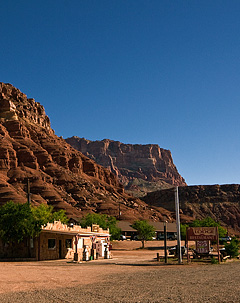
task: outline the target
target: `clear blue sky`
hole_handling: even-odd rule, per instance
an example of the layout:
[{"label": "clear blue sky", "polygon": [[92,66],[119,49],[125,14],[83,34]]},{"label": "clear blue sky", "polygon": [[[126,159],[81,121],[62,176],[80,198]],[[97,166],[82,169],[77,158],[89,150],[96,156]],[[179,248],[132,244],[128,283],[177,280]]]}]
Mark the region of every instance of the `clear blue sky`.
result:
[{"label": "clear blue sky", "polygon": [[171,151],[177,168],[188,184],[207,184],[240,183],[240,120],[240,1],[202,0],[181,1],[137,0],[40,0],[0,0],[0,26],[1,48],[0,81],[10,83],[43,105],[57,135],[67,138],[74,135],[93,140],[108,138],[126,143],[155,143]]}]

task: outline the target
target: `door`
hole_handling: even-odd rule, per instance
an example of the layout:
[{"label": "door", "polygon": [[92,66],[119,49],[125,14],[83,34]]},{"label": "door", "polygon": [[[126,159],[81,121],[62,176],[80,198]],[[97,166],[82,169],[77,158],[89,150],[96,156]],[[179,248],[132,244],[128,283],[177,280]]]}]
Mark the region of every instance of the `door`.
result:
[{"label": "door", "polygon": [[59,240],[59,259],[63,258],[62,257],[62,240]]}]

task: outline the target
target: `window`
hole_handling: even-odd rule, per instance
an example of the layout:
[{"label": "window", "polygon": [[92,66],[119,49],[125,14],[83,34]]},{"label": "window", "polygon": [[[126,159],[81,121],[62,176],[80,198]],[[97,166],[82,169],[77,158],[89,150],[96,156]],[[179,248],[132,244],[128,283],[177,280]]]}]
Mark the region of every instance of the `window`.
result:
[{"label": "window", "polygon": [[48,249],[55,249],[56,247],[56,239],[48,239]]},{"label": "window", "polygon": [[65,244],[67,249],[68,248],[72,248],[72,239],[66,239]]}]

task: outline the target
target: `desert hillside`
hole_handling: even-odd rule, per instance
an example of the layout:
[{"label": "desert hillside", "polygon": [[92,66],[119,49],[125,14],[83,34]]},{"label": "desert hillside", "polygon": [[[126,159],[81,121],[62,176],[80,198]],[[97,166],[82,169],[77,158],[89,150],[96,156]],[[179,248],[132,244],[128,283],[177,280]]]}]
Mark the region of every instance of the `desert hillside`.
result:
[{"label": "desert hillside", "polygon": [[[201,219],[208,216],[219,222],[225,226],[231,228],[240,233],[240,184],[228,184],[226,185],[204,185],[179,187],[179,197],[180,207],[182,214],[182,218]],[[170,211],[174,211],[175,207],[174,197],[174,193],[172,189],[164,190],[153,192],[146,195],[143,200],[150,205],[166,208]]]},{"label": "desert hillside", "polygon": [[20,90],[9,84],[0,83],[0,205],[10,200],[23,203],[27,201],[27,179],[29,179],[31,191],[31,202],[34,206],[44,202],[52,205],[57,209],[65,209],[69,217],[78,218],[88,212],[98,212],[117,216],[120,206],[123,219],[131,220],[143,218],[155,220],[159,220],[163,215],[159,209],[150,207],[144,202],[126,194],[122,186],[115,175],[106,168],[99,165],[72,147],[63,139],[55,135],[50,125],[50,120],[41,104],[23,94]]}]

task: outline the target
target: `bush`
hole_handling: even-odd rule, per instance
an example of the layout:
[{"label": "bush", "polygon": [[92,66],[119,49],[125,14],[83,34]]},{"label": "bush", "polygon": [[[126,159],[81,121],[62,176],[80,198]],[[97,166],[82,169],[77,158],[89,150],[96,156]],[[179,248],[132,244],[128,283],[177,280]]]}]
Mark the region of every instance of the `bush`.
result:
[{"label": "bush", "polygon": [[219,264],[218,260],[216,258],[212,257],[211,258],[211,264]]},{"label": "bush", "polygon": [[239,254],[239,240],[237,238],[233,238],[230,242],[225,244],[225,249],[228,256],[229,254],[231,258],[234,258],[238,256]]},{"label": "bush", "polygon": [[189,225],[185,224],[180,224],[180,228],[181,238],[182,240],[186,240],[186,232],[188,226],[189,228]]}]

